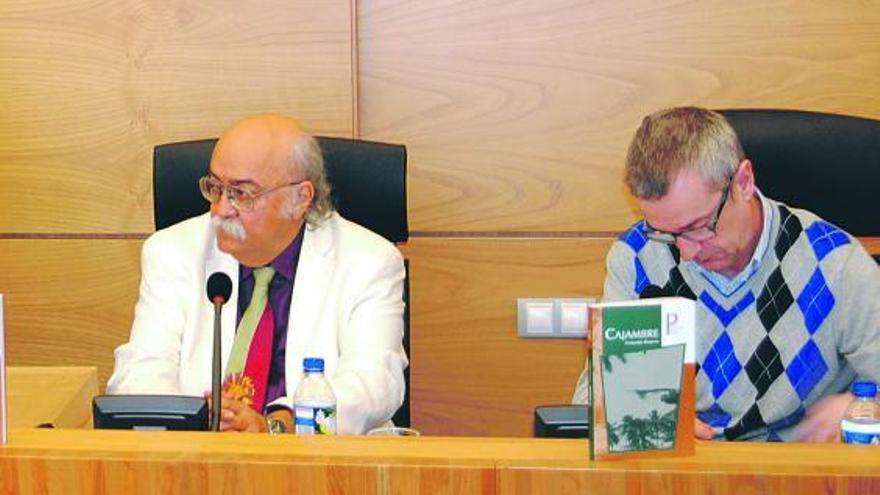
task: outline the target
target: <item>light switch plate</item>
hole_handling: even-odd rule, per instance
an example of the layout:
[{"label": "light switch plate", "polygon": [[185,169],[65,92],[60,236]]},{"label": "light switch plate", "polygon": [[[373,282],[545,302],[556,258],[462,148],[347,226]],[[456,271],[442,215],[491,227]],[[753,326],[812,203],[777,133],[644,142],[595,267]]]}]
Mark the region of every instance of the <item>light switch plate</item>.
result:
[{"label": "light switch plate", "polygon": [[588,315],[588,306],[596,301],[593,297],[583,299],[557,299],[556,306],[559,324],[559,336],[569,338],[586,338],[587,333]]},{"label": "light switch plate", "polygon": [[549,337],[553,334],[555,326],[554,319],[555,315],[554,300],[550,299],[533,298],[533,299],[522,298],[517,300],[518,328],[518,334],[522,337]]},{"label": "light switch plate", "polygon": [[518,298],[517,303],[517,327],[518,335],[523,338],[557,338],[586,339],[588,316],[588,306],[597,300],[593,298]]}]

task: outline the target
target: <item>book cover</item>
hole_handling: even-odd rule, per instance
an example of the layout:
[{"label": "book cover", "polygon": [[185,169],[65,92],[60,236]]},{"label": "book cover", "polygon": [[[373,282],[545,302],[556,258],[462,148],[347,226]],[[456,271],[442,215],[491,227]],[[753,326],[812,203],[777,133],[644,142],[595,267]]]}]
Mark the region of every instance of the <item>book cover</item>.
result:
[{"label": "book cover", "polygon": [[7,399],[6,380],[5,357],[5,341],[4,326],[3,303],[3,295],[0,293],[0,445],[7,445]]},{"label": "book cover", "polygon": [[660,456],[692,455],[694,447],[695,391],[695,301],[682,298],[658,298],[644,300],[594,304],[589,308],[589,330],[591,350],[589,354],[591,419],[590,440],[590,458],[595,460]]}]

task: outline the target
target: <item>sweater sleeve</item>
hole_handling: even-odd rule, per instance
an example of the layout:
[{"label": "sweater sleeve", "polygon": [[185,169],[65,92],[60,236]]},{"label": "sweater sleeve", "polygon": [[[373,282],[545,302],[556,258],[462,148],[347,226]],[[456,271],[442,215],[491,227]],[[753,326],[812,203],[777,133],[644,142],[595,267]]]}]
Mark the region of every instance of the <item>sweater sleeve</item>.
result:
[{"label": "sweater sleeve", "polygon": [[639,298],[634,290],[635,284],[634,254],[631,248],[621,241],[616,241],[610,249],[606,259],[606,275],[604,284],[603,299],[604,302],[631,300]]},{"label": "sweater sleeve", "polygon": [[837,307],[836,343],[838,352],[854,370],[859,378],[880,382],[880,268],[857,240],[852,238],[853,246],[848,250],[840,268],[834,275],[832,281]]}]

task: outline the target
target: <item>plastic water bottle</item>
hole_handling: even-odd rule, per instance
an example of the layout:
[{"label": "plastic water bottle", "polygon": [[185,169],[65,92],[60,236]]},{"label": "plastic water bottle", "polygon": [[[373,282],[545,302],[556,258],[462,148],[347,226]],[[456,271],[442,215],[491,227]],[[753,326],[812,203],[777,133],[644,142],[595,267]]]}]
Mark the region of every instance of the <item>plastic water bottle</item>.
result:
[{"label": "plastic water bottle", "polygon": [[336,435],[336,399],[332,389],[324,374],[324,360],[320,358],[304,358],[303,363],[304,375],[297,387],[294,396],[295,422],[295,433],[300,436],[315,435]]},{"label": "plastic water bottle", "polygon": [[872,382],[855,382],[852,387],[852,391],[855,397],[847,409],[841,424],[841,438],[844,443],[853,444],[861,444],[880,445],[880,405],[877,401],[877,385]]}]

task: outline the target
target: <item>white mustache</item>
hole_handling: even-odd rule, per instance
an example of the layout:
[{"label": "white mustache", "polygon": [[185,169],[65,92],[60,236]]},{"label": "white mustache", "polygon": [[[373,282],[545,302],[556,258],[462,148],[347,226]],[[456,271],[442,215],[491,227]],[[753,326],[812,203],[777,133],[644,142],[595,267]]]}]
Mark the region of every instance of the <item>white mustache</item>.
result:
[{"label": "white mustache", "polygon": [[225,233],[230,235],[237,240],[241,242],[245,241],[247,238],[247,234],[242,224],[238,220],[232,219],[224,219],[213,215],[210,220],[211,225],[215,232],[223,231]]}]

